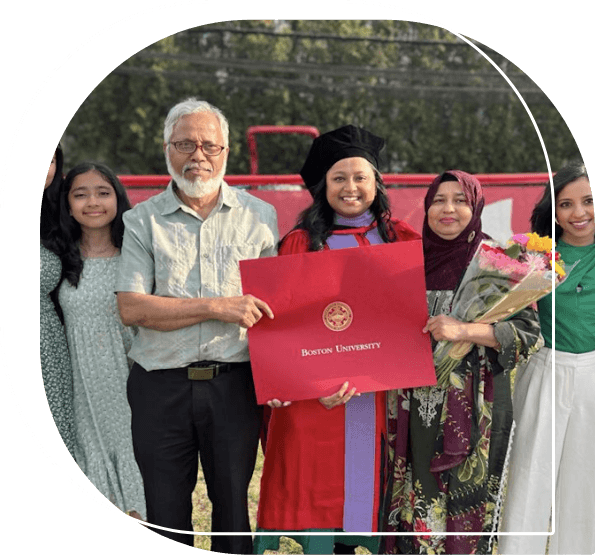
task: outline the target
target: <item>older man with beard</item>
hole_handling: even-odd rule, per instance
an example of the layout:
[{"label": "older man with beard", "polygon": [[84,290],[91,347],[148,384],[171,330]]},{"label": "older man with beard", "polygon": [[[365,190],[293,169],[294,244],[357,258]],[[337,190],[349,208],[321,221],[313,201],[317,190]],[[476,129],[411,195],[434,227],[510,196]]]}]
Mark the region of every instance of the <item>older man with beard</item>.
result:
[{"label": "older man with beard", "polygon": [[[139,204],[124,215],[125,229],[117,288],[122,323],[140,328],[128,356],[134,361],[128,381],[128,395],[131,408],[134,451],[144,481],[148,522],[170,529],[192,532],[192,495],[197,479],[199,456],[212,505],[212,532],[250,532],[247,507],[247,489],[255,466],[261,415],[256,403],[248,352],[246,331],[264,315],[273,319],[272,311],[263,300],[242,294],[238,261],[275,255],[278,236],[275,208],[245,192],[232,190],[223,180],[229,150],[227,121],[220,111],[208,103],[190,98],[173,107],[165,120],[164,153],[172,180],[165,191]],[[228,553],[252,553],[251,535],[212,536],[212,551]],[[157,529],[160,534],[193,546],[193,535]]]}]

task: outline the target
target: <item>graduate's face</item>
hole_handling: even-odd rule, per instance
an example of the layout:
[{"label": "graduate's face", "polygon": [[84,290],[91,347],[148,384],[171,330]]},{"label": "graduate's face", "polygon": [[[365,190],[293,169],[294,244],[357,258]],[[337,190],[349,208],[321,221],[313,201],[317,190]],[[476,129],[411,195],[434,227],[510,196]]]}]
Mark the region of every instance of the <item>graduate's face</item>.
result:
[{"label": "graduate's face", "polygon": [[373,168],[365,158],[356,157],[342,159],[335,163],[328,171],[326,175],[326,197],[329,204],[337,214],[346,217],[356,217],[367,211],[373,202],[376,194],[376,180]]},{"label": "graduate's face", "polygon": [[455,240],[467,226],[472,218],[472,210],[467,200],[461,185],[458,181],[446,181],[441,183],[428,210],[428,224],[431,230],[443,239],[450,240]]},{"label": "graduate's face", "polygon": [[576,246],[586,246],[594,243],[595,224],[593,198],[589,180],[585,177],[581,177],[565,186],[557,195],[555,207],[556,219],[563,231],[561,237],[564,242]]}]

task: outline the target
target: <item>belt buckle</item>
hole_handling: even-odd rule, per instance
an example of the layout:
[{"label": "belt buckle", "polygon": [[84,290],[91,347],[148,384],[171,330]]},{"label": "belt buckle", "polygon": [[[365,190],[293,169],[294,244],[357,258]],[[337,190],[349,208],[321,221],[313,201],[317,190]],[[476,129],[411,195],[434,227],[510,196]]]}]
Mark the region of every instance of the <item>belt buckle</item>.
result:
[{"label": "belt buckle", "polygon": [[217,365],[203,366],[191,365],[187,367],[188,373],[188,379],[201,381],[204,380],[209,380],[215,377],[216,373]]}]

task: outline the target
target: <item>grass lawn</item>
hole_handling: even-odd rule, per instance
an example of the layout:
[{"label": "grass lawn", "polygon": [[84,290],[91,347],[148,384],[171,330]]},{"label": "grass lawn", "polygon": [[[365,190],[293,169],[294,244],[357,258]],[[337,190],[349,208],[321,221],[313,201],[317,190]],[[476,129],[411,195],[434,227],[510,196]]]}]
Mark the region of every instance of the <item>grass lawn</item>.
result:
[{"label": "grass lawn", "polygon": [[[201,469],[199,471],[197,486],[193,494],[193,525],[195,531],[210,531],[210,526],[211,504],[207,496],[206,487]],[[256,530],[256,515],[258,506],[260,481],[261,477],[264,457],[260,445],[254,473],[249,487],[248,496],[250,521],[252,530]],[[266,551],[267,554],[302,554],[302,547],[290,538],[282,537],[280,541],[280,547],[279,551]],[[208,551],[210,546],[210,536],[195,536],[194,546]],[[355,553],[362,554],[370,554],[368,550],[362,547],[358,547]],[[513,370],[511,374],[512,386],[514,388],[516,370]],[[496,546],[494,546],[493,554],[497,553]]]}]

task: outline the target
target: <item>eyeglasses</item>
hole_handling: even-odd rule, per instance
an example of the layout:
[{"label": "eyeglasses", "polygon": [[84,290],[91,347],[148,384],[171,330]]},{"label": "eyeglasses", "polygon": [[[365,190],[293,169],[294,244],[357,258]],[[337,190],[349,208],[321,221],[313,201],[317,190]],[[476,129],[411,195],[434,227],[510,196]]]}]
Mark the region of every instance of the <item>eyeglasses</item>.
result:
[{"label": "eyeglasses", "polygon": [[205,155],[212,156],[217,156],[221,154],[225,147],[217,145],[211,143],[201,144],[200,145],[192,141],[178,141],[174,142],[169,142],[175,147],[178,152],[185,154],[190,154],[195,152],[199,148]]}]

